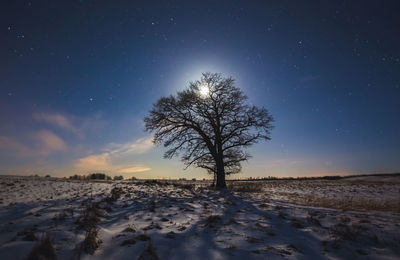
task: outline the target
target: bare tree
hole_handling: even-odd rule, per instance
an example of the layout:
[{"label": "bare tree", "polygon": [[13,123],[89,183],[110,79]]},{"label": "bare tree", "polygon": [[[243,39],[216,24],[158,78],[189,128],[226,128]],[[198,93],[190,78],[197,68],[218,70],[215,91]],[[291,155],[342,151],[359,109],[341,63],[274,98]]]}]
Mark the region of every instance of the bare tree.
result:
[{"label": "bare tree", "polygon": [[148,116],[144,118],[146,131],[155,132],[153,141],[157,144],[162,144],[170,149],[164,153],[164,158],[170,158],[180,154],[186,168],[192,165],[198,167],[206,169],[212,174],[216,174],[217,179],[216,188],[226,188],[225,175],[237,173],[241,171],[241,162],[247,160],[250,156],[243,149],[261,140],[270,140],[271,123],[273,119],[266,109],[247,104],[247,98],[239,88],[234,85],[234,79],[222,77],[219,73],[203,73],[202,78],[189,84],[189,88],[179,92],[174,96],[162,97],[154,105]]}]

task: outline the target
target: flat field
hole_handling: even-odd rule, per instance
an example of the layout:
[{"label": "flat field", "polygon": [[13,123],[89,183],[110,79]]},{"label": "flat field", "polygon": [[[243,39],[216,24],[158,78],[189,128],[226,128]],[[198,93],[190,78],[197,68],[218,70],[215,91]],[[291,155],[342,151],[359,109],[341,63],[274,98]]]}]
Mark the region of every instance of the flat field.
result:
[{"label": "flat field", "polygon": [[34,177],[0,176],[0,259],[35,259],[39,255],[45,255],[49,259],[127,259],[347,259],[400,259],[400,176],[360,177],[336,180],[282,180],[229,182],[227,191],[211,190],[209,181],[76,181],[52,178]]}]

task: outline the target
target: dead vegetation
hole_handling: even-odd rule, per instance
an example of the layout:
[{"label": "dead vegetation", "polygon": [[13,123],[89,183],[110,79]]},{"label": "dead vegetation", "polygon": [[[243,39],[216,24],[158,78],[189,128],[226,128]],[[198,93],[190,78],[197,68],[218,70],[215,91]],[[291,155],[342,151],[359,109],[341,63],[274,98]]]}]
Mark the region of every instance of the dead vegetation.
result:
[{"label": "dead vegetation", "polygon": [[368,211],[376,211],[396,213],[400,213],[400,198],[398,195],[398,181],[388,182],[369,181],[357,182],[346,180],[278,180],[264,181],[264,192],[268,193],[268,198],[283,200],[295,204],[307,206],[329,208],[345,210]]},{"label": "dead vegetation", "polygon": [[376,242],[378,241],[377,236],[369,231],[368,227],[364,225],[357,223],[353,223],[351,219],[349,217],[345,216],[341,216],[338,223],[330,227],[329,230],[330,235],[334,240],[339,241],[347,241],[354,240],[361,236],[362,236],[367,239],[370,239]]},{"label": "dead vegetation", "polygon": [[136,240],[133,238],[128,239],[124,240],[121,244],[121,246],[133,245],[136,244]]},{"label": "dead vegetation", "polygon": [[100,220],[101,212],[100,214],[99,203],[92,203],[90,200],[82,214],[82,217],[77,220],[78,227],[85,230],[85,238],[82,244],[82,248],[85,252],[89,254],[93,254],[98,247],[101,241],[97,238],[98,230],[97,224]]},{"label": "dead vegetation", "polygon": [[35,234],[35,233],[37,230],[36,226],[31,228],[27,228],[21,231],[17,232],[17,236],[22,236],[22,240],[27,241],[36,241],[38,240]]},{"label": "dead vegetation", "polygon": [[78,228],[85,230],[85,238],[82,244],[82,249],[85,253],[89,254],[93,254],[100,245],[101,241],[98,237],[98,228],[97,224],[102,216],[102,210],[111,211],[111,204],[120,198],[123,193],[122,189],[118,187],[114,187],[111,191],[109,196],[97,202],[93,202],[90,198],[83,203],[87,205],[86,206],[83,212],[81,217],[77,220]]},{"label": "dead vegetation", "polygon": [[207,227],[215,228],[217,224],[221,223],[222,219],[221,220],[221,216],[217,215],[211,215],[207,217],[205,221],[204,226],[209,226]]},{"label": "dead vegetation", "polygon": [[330,208],[346,210],[371,211],[378,211],[400,213],[400,199],[378,199],[354,197],[341,198],[341,197],[328,198],[308,196],[304,196],[302,197],[292,198],[292,202],[298,204],[316,207]]},{"label": "dead vegetation", "polygon": [[304,227],[304,225],[300,222],[301,221],[295,218],[292,218],[291,221],[291,225],[296,228],[299,229],[305,228]]},{"label": "dead vegetation", "polygon": [[82,245],[85,252],[92,255],[99,246],[99,245],[101,242],[101,241],[98,237],[98,228],[96,227],[91,227],[86,231],[85,238]]},{"label": "dead vegetation", "polygon": [[317,211],[308,211],[307,221],[314,224],[318,226],[321,226],[321,224],[318,218],[319,214],[319,212]]},{"label": "dead vegetation", "polygon": [[[58,231],[76,223],[68,232],[78,233],[79,241],[73,241],[71,234],[67,237],[54,232],[53,245],[57,244],[57,252],[63,252],[67,243],[76,243],[73,254],[93,254],[97,257],[112,255],[115,250],[136,252],[135,259],[140,255],[141,259],[159,259],[157,253],[162,257],[166,247],[164,243],[181,243],[187,234],[193,234],[201,237],[203,231],[215,237],[216,247],[242,250],[242,244],[230,245],[220,234],[226,232],[234,236],[240,235],[241,241],[250,254],[271,255],[290,256],[296,258],[298,253],[306,255],[307,251],[300,242],[298,251],[295,247],[286,244],[297,240],[281,241],[283,237],[290,239],[291,234],[318,233],[326,243],[322,244],[327,255],[334,254],[339,247],[342,252],[357,244],[351,250],[354,254],[375,256],[377,251],[367,248],[372,245],[385,249],[400,241],[393,235],[387,236],[386,233],[394,233],[399,226],[398,222],[387,224],[375,216],[380,213],[350,212],[295,206],[274,198],[264,197],[264,193],[252,193],[245,182],[236,182],[236,187],[231,190],[245,193],[228,192],[224,193],[210,189],[199,189],[197,185],[193,188],[184,188],[186,181],[181,185],[167,184],[161,181],[150,181],[146,184],[141,185],[120,183],[113,183],[105,187],[100,195],[92,195],[96,189],[74,190],[64,207],[57,206],[46,210],[50,203],[46,201],[41,203],[39,210],[31,208],[22,213],[29,220],[34,218],[37,223],[43,219],[50,219],[51,228]],[[53,231],[42,226],[30,224],[15,230],[11,234],[16,242],[33,241],[32,245],[41,243],[41,230]],[[352,201],[346,205],[355,205],[358,190],[354,188],[353,196],[344,197],[350,193],[340,194],[335,197],[329,197],[332,203],[341,198]],[[322,189],[314,191],[315,197],[306,202],[328,199],[323,188],[318,187]],[[113,223],[117,223],[114,230],[119,234],[112,237],[105,235],[110,227],[114,228]],[[292,199],[300,199],[308,195],[297,191],[290,195]],[[41,218],[34,217],[37,212],[43,214]],[[282,233],[281,227],[285,227],[289,232]],[[265,189],[259,182],[255,182],[256,186]],[[89,198],[82,198],[82,192]],[[321,207],[333,207],[329,204]],[[274,193],[266,191],[269,196]],[[74,230],[77,226],[81,230]],[[235,255],[232,251],[229,255]]]},{"label": "dead vegetation", "polygon": [[329,228],[329,232],[333,239],[345,241],[346,240],[352,240],[356,238],[361,232],[361,230],[356,226],[350,225],[343,223],[338,223]]},{"label": "dead vegetation", "polygon": [[152,245],[151,240],[150,240],[148,245],[140,255],[138,259],[139,260],[158,260],[160,259]]},{"label": "dead vegetation", "polygon": [[228,184],[228,189],[238,192],[262,192],[263,190],[263,183],[261,182],[232,182]]},{"label": "dead vegetation", "polygon": [[41,238],[39,242],[34,246],[32,250],[27,257],[27,260],[40,260],[44,259],[49,260],[53,260],[57,259],[56,254],[51,237],[48,233],[44,233]]},{"label": "dead vegetation", "polygon": [[85,208],[82,213],[82,216],[75,222],[78,224],[78,228],[86,230],[86,231],[96,226],[97,222],[100,222],[101,212],[99,207],[99,203],[94,203],[90,201],[87,201],[87,204]]}]

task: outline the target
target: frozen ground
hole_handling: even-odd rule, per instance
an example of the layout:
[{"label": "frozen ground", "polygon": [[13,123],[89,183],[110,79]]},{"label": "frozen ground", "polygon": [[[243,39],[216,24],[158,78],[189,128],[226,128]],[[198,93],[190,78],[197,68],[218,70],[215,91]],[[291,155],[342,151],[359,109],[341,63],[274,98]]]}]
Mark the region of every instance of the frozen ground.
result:
[{"label": "frozen ground", "polygon": [[0,176],[0,259],[25,259],[33,251],[51,254],[51,247],[38,247],[47,235],[58,259],[277,259],[399,259],[400,255],[400,184],[397,177],[392,180],[352,179],[326,181],[298,181],[236,182],[230,185],[233,190],[222,192],[208,189],[205,182],[146,182],[142,181],[94,182],[28,177]]}]

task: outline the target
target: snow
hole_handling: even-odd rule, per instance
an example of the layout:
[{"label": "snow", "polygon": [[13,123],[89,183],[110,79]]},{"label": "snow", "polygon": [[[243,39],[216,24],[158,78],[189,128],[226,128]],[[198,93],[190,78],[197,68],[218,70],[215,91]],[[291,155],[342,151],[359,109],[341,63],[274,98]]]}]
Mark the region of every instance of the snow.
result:
[{"label": "snow", "polygon": [[[347,259],[355,258],[372,259],[400,259],[400,225],[399,208],[393,207],[383,211],[380,207],[362,208],[362,204],[333,204],[337,208],[313,207],[307,204],[307,198],[314,207],[320,201],[336,200],[341,202],[349,199],[385,201],[392,205],[399,205],[400,183],[396,181],[385,182],[356,180],[324,181],[272,181],[262,182],[263,188],[261,192],[218,191],[206,188],[210,183],[201,181],[193,182],[109,181],[72,181],[63,179],[34,177],[0,176],[0,259],[24,259],[45,232],[51,236],[58,259],[156,259],[154,255],[161,259]],[[100,217],[96,224],[101,242],[92,256],[82,251],[82,244],[85,237],[85,230],[79,228],[79,222],[87,205],[99,206]],[[357,205],[357,210],[339,207]],[[110,200],[113,191],[117,195],[115,200]]]}]

